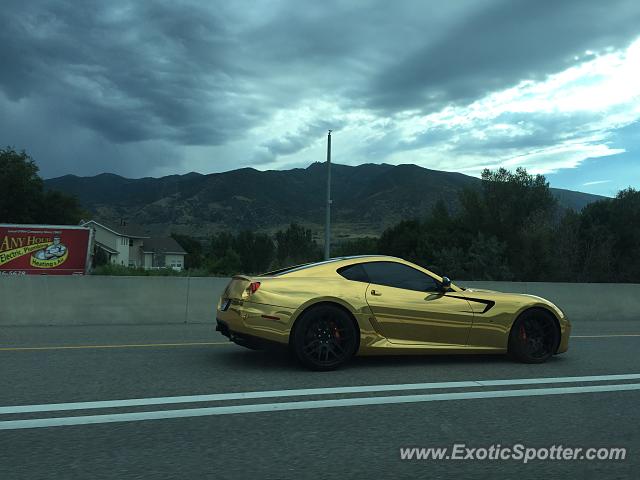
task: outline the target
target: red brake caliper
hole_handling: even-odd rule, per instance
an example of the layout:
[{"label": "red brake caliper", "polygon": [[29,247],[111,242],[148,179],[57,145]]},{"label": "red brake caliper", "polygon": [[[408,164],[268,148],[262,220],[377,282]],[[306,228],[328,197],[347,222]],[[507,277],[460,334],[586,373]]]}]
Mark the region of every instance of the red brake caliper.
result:
[{"label": "red brake caliper", "polygon": [[526,341],[527,339],[526,332],[523,324],[521,324],[519,330],[520,336],[523,341]]},{"label": "red brake caliper", "polygon": [[333,328],[334,337],[338,340],[340,340],[340,334],[336,325],[334,323]]}]

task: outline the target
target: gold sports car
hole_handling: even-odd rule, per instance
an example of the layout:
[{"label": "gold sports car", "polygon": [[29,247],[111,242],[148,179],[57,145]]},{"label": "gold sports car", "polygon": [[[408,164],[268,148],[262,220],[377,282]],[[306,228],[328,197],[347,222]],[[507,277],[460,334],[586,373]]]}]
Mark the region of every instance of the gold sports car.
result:
[{"label": "gold sports car", "polygon": [[563,312],[551,302],[537,296],[464,288],[419,266],[398,258],[386,256],[358,256],[339,258],[287,268],[252,277],[235,275],[226,288],[217,306],[217,330],[237,344],[250,348],[261,348],[264,344],[273,343],[288,346],[303,364],[314,370],[331,370],[347,362],[353,355],[487,353],[508,353],[517,360],[529,363],[542,363],[554,354],[567,351],[571,325]]}]

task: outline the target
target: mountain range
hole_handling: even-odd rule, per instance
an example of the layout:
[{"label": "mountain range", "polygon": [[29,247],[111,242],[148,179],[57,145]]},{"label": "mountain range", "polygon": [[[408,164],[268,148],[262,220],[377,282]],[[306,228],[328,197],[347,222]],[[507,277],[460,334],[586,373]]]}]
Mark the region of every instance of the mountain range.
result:
[{"label": "mountain range", "polygon": [[[260,171],[249,167],[220,173],[206,174],[192,173],[154,178],[129,179],[113,174],[105,173],[90,177],[70,175],[45,180],[45,187],[75,195],[95,219],[116,223],[121,219],[141,225],[152,235],[166,235],[172,232],[184,233],[203,238],[222,230],[238,231],[245,229],[273,232],[294,221],[311,228],[318,237],[322,235],[326,201],[326,163],[315,163],[306,168]],[[421,217],[428,213],[439,198],[454,210],[457,206],[458,192],[464,187],[478,188],[480,179],[462,174],[428,169],[415,165],[366,164],[355,166],[332,164],[332,228],[335,239],[380,234],[385,228],[404,219]],[[562,207],[579,210],[586,205],[605,197],[575,191],[552,188]]]}]

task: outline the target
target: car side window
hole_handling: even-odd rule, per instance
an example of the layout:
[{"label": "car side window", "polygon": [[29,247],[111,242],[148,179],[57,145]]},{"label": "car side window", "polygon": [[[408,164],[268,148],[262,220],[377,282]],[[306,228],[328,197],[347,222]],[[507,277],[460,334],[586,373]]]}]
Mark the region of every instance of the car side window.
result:
[{"label": "car side window", "polygon": [[367,283],[369,283],[368,277],[362,265],[363,264],[356,264],[343,267],[336,271],[343,277],[349,280]]},{"label": "car side window", "polygon": [[370,282],[375,284],[416,291],[425,292],[439,291],[439,287],[435,279],[415,269],[403,264],[394,262],[370,262],[363,265]]}]

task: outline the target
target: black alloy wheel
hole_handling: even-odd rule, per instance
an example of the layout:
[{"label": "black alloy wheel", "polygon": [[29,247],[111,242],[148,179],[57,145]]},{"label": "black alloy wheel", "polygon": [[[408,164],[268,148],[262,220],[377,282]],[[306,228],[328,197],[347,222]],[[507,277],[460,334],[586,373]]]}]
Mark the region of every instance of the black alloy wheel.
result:
[{"label": "black alloy wheel", "polygon": [[328,304],[322,304],[311,308],[302,314],[295,326],[292,338],[292,347],[297,358],[307,367],[314,370],[333,370],[346,362],[355,354],[358,342],[358,332],[349,314],[340,307]]},{"label": "black alloy wheel", "polygon": [[531,309],[522,313],[513,324],[509,340],[509,353],[516,359],[525,363],[542,363],[549,359],[557,350],[559,344],[560,336],[556,322],[551,314],[541,309]]}]

